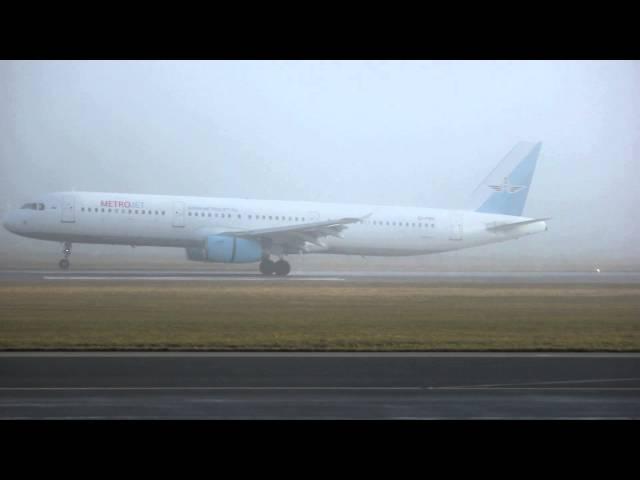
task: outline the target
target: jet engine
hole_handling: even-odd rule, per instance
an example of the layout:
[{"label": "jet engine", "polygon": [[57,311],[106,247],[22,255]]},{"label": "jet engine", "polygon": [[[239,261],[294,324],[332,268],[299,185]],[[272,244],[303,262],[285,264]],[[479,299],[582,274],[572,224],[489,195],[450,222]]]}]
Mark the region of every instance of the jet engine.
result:
[{"label": "jet engine", "polygon": [[186,248],[187,259],[195,261],[203,261],[223,263],[248,263],[262,260],[263,252],[262,247],[259,241],[224,235],[215,235],[207,237],[203,247],[194,247]]}]

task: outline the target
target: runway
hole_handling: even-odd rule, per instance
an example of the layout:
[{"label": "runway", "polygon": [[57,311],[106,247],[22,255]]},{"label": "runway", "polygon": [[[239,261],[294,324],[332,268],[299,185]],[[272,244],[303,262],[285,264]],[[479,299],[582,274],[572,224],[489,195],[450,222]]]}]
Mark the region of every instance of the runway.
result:
[{"label": "runway", "polygon": [[90,353],[0,352],[0,418],[109,419],[604,419],[640,419],[640,354],[534,353],[262,353],[99,352]]},{"label": "runway", "polygon": [[454,283],[519,284],[577,283],[590,284],[640,284],[640,272],[613,272],[607,273],[585,272],[403,272],[389,271],[367,272],[340,272],[336,271],[308,272],[293,272],[287,277],[271,276],[267,277],[257,273],[220,271],[156,270],[85,270],[71,271],[49,270],[0,270],[0,282],[59,282],[82,281],[87,282],[146,281],[150,282],[183,281],[215,282],[225,281],[274,282],[323,281],[352,282],[381,282],[431,283],[444,284]]}]

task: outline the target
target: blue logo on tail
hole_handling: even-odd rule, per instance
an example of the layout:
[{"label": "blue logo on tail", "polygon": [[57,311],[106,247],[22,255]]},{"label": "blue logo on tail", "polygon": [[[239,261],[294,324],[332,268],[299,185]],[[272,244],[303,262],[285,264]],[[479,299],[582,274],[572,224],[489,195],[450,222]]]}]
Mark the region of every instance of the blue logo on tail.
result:
[{"label": "blue logo on tail", "polygon": [[484,193],[480,189],[478,198],[480,206],[475,209],[477,212],[502,214],[506,215],[521,216],[523,211],[531,182],[541,147],[541,142],[532,146],[524,144],[519,145],[507,156],[484,182]]}]

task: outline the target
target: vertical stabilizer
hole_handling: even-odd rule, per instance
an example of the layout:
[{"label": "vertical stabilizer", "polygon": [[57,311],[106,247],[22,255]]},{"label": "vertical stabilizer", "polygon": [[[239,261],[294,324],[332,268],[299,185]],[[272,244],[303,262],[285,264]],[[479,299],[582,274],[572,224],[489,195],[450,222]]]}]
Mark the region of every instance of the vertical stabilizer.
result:
[{"label": "vertical stabilizer", "polygon": [[468,204],[466,209],[486,213],[492,213],[517,216],[521,216],[523,211],[541,148],[541,143],[520,142],[508,153],[498,165],[475,190]]}]

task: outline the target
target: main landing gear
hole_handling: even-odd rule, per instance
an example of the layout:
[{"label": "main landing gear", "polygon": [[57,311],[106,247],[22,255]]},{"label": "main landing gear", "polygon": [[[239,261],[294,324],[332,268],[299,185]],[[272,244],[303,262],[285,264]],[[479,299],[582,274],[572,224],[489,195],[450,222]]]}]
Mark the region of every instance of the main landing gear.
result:
[{"label": "main landing gear", "polygon": [[280,276],[286,276],[290,271],[290,264],[286,261],[282,259],[275,262],[271,260],[267,257],[262,260],[259,266],[260,272],[264,275],[270,275],[274,274]]},{"label": "main landing gear", "polygon": [[70,262],[69,262],[68,258],[71,254],[71,249],[72,245],[71,242],[65,242],[64,245],[64,249],[63,253],[65,258],[60,260],[59,264],[59,268],[63,270],[68,270],[70,266]]}]

